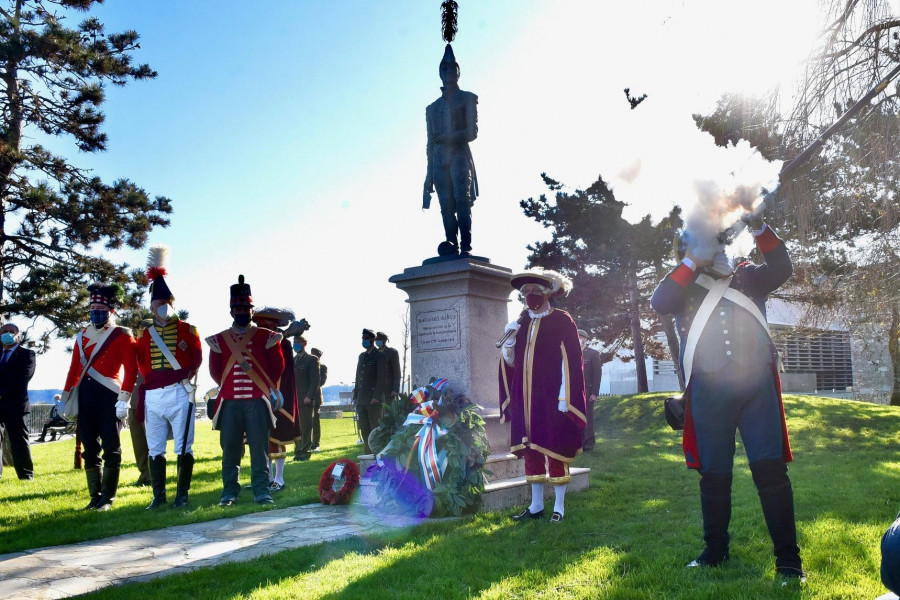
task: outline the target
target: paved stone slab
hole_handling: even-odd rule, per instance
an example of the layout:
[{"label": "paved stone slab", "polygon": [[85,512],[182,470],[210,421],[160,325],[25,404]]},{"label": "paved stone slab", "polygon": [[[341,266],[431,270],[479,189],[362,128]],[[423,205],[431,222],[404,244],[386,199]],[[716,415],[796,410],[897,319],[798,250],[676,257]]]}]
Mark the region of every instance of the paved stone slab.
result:
[{"label": "paved stone slab", "polygon": [[330,506],[312,504],[157,530],[141,532],[71,545],[30,550],[0,556],[0,600],[44,600],[64,598],[127,582],[140,581],[226,562],[244,561],[288,549],[364,534],[369,534],[415,525],[418,521],[394,518],[385,519],[360,506]]}]

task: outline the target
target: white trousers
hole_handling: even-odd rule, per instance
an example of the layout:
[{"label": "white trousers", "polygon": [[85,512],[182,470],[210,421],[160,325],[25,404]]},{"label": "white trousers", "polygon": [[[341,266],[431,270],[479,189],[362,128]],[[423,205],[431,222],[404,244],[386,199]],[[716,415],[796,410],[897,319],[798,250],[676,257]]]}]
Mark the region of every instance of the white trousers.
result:
[{"label": "white trousers", "polygon": [[[182,454],[182,446],[186,443],[184,454],[192,454],[192,447],[194,436],[194,428],[193,407],[189,403],[189,395],[180,382],[171,385],[145,392],[145,426],[149,455],[151,459],[157,456],[164,456],[166,451],[167,439],[174,439],[174,451],[176,456]],[[185,439],[185,427],[189,428]]]}]

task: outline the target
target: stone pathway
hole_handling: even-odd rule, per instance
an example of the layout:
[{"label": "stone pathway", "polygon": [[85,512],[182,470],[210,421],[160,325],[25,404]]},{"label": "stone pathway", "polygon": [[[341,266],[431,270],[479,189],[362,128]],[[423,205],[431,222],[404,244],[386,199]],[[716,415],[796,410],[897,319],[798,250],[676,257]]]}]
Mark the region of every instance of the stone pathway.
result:
[{"label": "stone pathway", "polygon": [[317,543],[415,525],[418,521],[399,519],[386,520],[382,515],[375,515],[360,506],[330,506],[311,504],[198,523],[130,534],[71,545],[36,549],[0,556],[0,599],[57,599],[85,593],[105,587],[184,572],[225,562],[246,561],[263,555]]}]

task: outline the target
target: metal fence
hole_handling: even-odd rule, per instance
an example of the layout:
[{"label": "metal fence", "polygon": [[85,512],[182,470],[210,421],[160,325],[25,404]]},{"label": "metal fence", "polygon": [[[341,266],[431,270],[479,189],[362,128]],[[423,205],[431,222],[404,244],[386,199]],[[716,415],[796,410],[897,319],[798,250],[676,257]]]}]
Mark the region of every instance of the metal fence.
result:
[{"label": "metal fence", "polygon": [[27,422],[32,435],[39,435],[43,428],[45,421],[49,418],[50,412],[53,407],[53,404],[30,404],[31,411],[28,416]]}]

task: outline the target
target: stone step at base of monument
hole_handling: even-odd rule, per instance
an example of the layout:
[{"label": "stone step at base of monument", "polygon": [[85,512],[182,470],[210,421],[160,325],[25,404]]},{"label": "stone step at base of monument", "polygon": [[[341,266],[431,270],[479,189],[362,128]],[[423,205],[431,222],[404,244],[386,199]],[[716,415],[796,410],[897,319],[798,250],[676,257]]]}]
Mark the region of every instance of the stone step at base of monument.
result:
[{"label": "stone step at base of monument", "polygon": [[[481,512],[505,510],[517,507],[527,506],[531,500],[531,484],[526,481],[524,474],[522,476],[495,481],[487,483],[482,498]],[[581,491],[589,487],[589,479],[590,469],[582,467],[570,467],[571,480],[567,486],[566,494]],[[554,496],[554,484],[546,483],[544,491],[545,498]]]},{"label": "stone step at base of monument", "polygon": [[489,456],[485,466],[485,470],[491,473],[485,473],[485,478],[488,483],[517,477],[524,476],[524,460],[517,459],[515,455],[507,452],[503,453],[494,453]]}]

